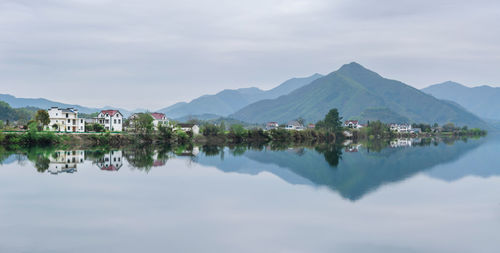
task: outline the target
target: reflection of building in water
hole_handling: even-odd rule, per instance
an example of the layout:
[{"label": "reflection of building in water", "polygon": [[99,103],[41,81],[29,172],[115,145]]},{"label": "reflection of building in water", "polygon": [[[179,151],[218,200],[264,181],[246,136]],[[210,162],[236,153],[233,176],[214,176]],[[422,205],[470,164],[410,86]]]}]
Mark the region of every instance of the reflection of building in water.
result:
[{"label": "reflection of building in water", "polygon": [[64,151],[60,150],[62,151],[57,151],[49,157],[50,162],[49,165],[48,172],[52,174],[67,173],[73,173],[77,171],[77,164],[83,163],[85,159],[84,151],[82,150]]},{"label": "reflection of building in water", "polygon": [[178,156],[196,156],[198,155],[200,151],[199,147],[195,146],[192,150],[190,149],[186,149],[181,152],[176,154]]},{"label": "reflection of building in water", "polygon": [[421,142],[421,139],[415,139],[406,138],[402,139],[397,139],[390,142],[390,146],[393,148],[404,147],[411,147]]},{"label": "reflection of building in water", "polygon": [[358,145],[350,145],[345,147],[345,152],[358,152],[360,147],[361,147],[361,144],[356,144]]},{"label": "reflection of building in water", "polygon": [[102,158],[99,158],[96,164],[102,170],[113,171],[117,171],[122,167],[123,163],[123,156],[122,151],[117,150],[115,151],[111,151],[103,156]]}]

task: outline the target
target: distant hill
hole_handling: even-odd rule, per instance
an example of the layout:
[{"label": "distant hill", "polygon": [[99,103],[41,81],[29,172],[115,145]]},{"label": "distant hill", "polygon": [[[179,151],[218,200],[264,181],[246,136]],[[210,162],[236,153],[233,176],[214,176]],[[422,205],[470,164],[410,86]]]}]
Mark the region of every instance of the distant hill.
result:
[{"label": "distant hill", "polygon": [[9,104],[13,108],[34,107],[43,109],[47,109],[54,106],[64,108],[74,108],[83,113],[88,113],[88,114],[96,112],[105,109],[117,109],[121,111],[125,117],[127,117],[138,110],[131,111],[121,108],[112,107],[96,108],[86,107],[78,105],[72,104],[68,104],[57,102],[42,98],[18,98],[14,96],[7,94],[0,94],[0,101],[3,101]]},{"label": "distant hill", "polygon": [[315,74],[311,76],[303,78],[294,78],[286,81],[280,85],[270,90],[265,91],[254,87],[250,88],[245,88],[233,90],[224,90],[214,95],[205,95],[195,99],[188,103],[185,102],[177,103],[173,105],[159,110],[159,112],[165,113],[169,118],[182,118],[191,115],[204,115],[208,114],[226,116],[233,113],[251,103],[264,99],[269,99],[276,98],[280,96],[288,94],[294,90],[312,82],[323,76],[319,74]]},{"label": "distant hill", "polygon": [[296,90],[287,95],[278,98],[259,101],[249,105],[229,116],[246,122],[262,123],[268,121],[277,121],[281,123],[302,117],[308,122],[315,122],[323,118],[330,109],[337,108],[342,116],[346,119],[373,120],[375,115],[380,120],[388,123],[398,119],[402,121],[406,119],[411,122],[432,123],[444,124],[450,122],[460,125],[488,128],[487,124],[476,116],[453,103],[436,98],[401,82],[384,78],[375,72],[371,71],[356,63],[351,63],[343,66],[338,70]]},{"label": "distant hill", "polygon": [[12,108],[8,103],[1,101],[0,102],[0,118],[4,123],[8,121],[19,121],[26,122],[32,118],[35,114],[38,109],[38,108],[31,107],[17,108]]},{"label": "distant hill", "polygon": [[449,81],[443,83],[432,85],[421,90],[424,92],[430,94],[437,98],[453,101],[461,105],[468,110],[473,113],[484,119],[500,120],[500,88],[498,87],[483,86],[475,87],[468,87],[458,83]]}]

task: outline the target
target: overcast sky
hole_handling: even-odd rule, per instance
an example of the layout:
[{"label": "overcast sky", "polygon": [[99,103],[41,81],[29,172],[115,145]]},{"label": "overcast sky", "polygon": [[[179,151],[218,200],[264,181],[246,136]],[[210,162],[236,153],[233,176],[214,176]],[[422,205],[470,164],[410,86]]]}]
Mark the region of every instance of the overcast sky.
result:
[{"label": "overcast sky", "polygon": [[500,84],[500,1],[474,0],[421,0],[415,1],[393,0],[255,0],[247,1],[181,0],[0,0],[0,92],[22,97],[42,97],[63,102],[94,106],[114,105],[130,109],[137,108],[158,109],[180,101],[188,101],[200,95],[215,93],[223,89],[254,86],[269,89],[292,77],[306,76],[316,73],[326,74],[337,69],[343,64],[355,61],[389,78],[399,80],[418,88],[450,79],[471,86]]}]

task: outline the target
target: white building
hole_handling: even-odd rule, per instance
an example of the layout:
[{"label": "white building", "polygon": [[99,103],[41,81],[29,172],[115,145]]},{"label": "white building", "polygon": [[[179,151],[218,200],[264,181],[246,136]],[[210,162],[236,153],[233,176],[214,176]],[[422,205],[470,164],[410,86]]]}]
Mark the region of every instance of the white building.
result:
[{"label": "white building", "polygon": [[266,130],[278,129],[279,128],[279,124],[276,122],[268,122],[266,125]]},{"label": "white building", "polygon": [[293,130],[302,131],[304,128],[304,126],[297,121],[291,121],[286,125],[285,129],[289,130]]},{"label": "white building", "polygon": [[182,123],[178,124],[178,127],[185,132],[192,132],[194,136],[199,134],[199,126],[195,124],[189,124]]},{"label": "white building", "polygon": [[119,132],[123,131],[123,115],[117,110],[102,110],[98,115],[96,118],[96,123],[100,124],[101,125],[108,131],[114,131]]},{"label": "white building", "polygon": [[156,130],[159,125],[168,125],[168,121],[169,122],[165,114],[156,112],[150,114],[153,118],[153,124]]},{"label": "white building", "polygon": [[355,120],[348,120],[344,122],[344,127],[349,128],[351,128],[356,129],[361,128],[361,124],[360,126],[359,121]]},{"label": "white building", "polygon": [[390,130],[395,132],[402,133],[410,133],[412,130],[412,126],[409,124],[391,124],[390,126]]},{"label": "white building", "polygon": [[44,128],[50,131],[73,132],[85,132],[85,123],[84,119],[78,118],[78,110],[72,108],[62,109],[57,107],[53,107],[47,110],[49,115],[50,121],[49,125]]},{"label": "white building", "polygon": [[[149,113],[153,119],[153,124],[155,129],[158,129],[158,126],[161,125],[167,126],[169,122],[165,114],[156,112],[152,113]],[[130,121],[130,126],[133,127],[134,127],[134,120],[138,118],[139,117],[139,113],[135,113],[129,117]]]}]

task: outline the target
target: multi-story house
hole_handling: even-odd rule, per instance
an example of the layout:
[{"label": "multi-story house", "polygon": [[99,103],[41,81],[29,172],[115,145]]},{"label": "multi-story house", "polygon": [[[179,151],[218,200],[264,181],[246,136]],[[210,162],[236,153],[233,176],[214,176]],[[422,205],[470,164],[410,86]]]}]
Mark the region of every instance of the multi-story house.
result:
[{"label": "multi-story house", "polygon": [[300,131],[304,130],[304,127],[300,122],[296,121],[290,121],[290,123],[289,121],[285,127],[285,129],[290,130],[295,130]]},{"label": "multi-story house", "polygon": [[98,124],[102,125],[107,131],[116,131],[118,132],[123,131],[123,115],[117,110],[102,110],[97,116],[95,120]]},{"label": "multi-story house", "polygon": [[53,107],[47,110],[50,118],[50,122],[48,126],[46,126],[46,130],[56,131],[71,132],[85,132],[85,123],[84,119],[78,118],[78,110],[72,108],[62,109],[57,107]]},{"label": "multi-story house", "polygon": [[156,130],[159,125],[168,125],[168,121],[169,122],[165,114],[156,112],[150,114],[153,118],[153,124]]},{"label": "multi-story house", "polygon": [[266,125],[266,130],[270,130],[279,128],[279,124],[276,122],[268,122]]},{"label": "multi-story house", "polygon": [[[158,126],[161,125],[167,126],[169,122],[165,114],[156,112],[152,112],[154,113],[146,113],[148,114],[153,118],[153,122],[152,122],[155,129],[158,129]],[[139,115],[144,113],[135,113],[129,117],[131,127],[135,127],[134,124],[135,124],[135,120],[138,119]]]}]

